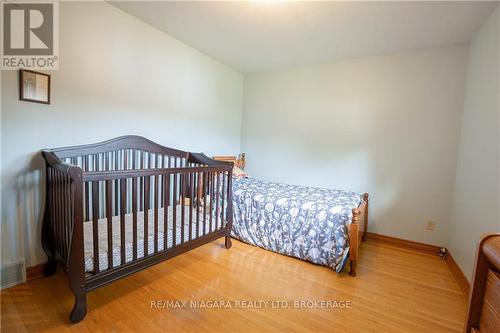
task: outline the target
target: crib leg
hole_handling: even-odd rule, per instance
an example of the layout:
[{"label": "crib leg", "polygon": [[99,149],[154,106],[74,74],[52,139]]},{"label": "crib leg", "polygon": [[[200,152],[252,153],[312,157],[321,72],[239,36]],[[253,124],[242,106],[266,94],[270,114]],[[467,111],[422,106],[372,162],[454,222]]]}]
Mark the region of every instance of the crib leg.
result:
[{"label": "crib leg", "polygon": [[48,258],[47,263],[43,270],[44,276],[48,277],[52,275],[56,272],[57,268],[57,262],[55,258],[54,249],[50,227],[50,212],[48,208],[49,207],[45,207],[44,216],[42,224],[42,246]]},{"label": "crib leg", "polygon": [[350,270],[349,275],[354,277],[355,275],[356,277],[356,261],[354,260],[350,260]]},{"label": "crib leg", "polygon": [[225,247],[226,249],[230,249],[232,245],[232,242],[230,236],[228,235],[229,236],[225,236]]},{"label": "crib leg", "polygon": [[47,262],[46,265],[43,270],[44,276],[48,277],[53,275],[56,272],[57,268],[57,262],[53,257],[49,257]]},{"label": "crib leg", "polygon": [[[85,284],[84,266],[83,259],[78,265],[75,261],[71,263],[68,271],[68,275],[70,288],[75,298],[75,303],[70,315],[71,322],[76,323],[82,320],[86,316],[87,310],[87,304]],[[82,256],[78,256],[78,258],[82,258]]]},{"label": "crib leg", "polygon": [[72,291],[75,297],[75,304],[70,315],[70,318],[71,322],[75,323],[79,322],[85,317],[87,312],[87,308],[86,293],[83,286],[75,288],[74,290],[72,286]]}]

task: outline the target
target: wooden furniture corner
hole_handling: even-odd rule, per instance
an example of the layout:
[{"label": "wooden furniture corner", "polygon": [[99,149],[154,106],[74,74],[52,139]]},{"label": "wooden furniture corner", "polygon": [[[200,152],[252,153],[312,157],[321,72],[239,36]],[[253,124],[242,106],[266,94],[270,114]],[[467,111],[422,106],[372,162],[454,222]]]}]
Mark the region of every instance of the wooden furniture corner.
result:
[{"label": "wooden furniture corner", "polygon": [[465,333],[473,332],[492,333],[500,332],[500,234],[487,234],[481,238],[478,246],[473,278],[471,286],[466,323],[464,330]]}]

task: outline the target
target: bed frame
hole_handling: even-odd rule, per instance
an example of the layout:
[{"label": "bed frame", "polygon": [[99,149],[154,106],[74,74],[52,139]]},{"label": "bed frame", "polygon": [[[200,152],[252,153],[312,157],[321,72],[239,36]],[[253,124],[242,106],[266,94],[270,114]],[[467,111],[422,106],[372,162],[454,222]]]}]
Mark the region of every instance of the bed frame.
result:
[{"label": "bed frame", "polygon": [[[368,193],[364,193],[361,197],[361,202],[358,207],[352,210],[352,222],[349,227],[350,246],[349,255],[350,268],[349,275],[356,276],[356,266],[359,254],[360,245],[362,241],[366,240],[367,234],[368,217],[369,195]],[[225,155],[215,156],[211,157],[215,160],[232,163],[240,168],[244,169],[246,165],[246,158],[245,153],[241,153],[238,157]]]},{"label": "bed frame", "polygon": [[[225,246],[228,250],[231,246],[230,234],[233,218],[232,198],[232,163],[214,160],[201,153],[192,153],[165,147],[139,136],[123,136],[105,142],[41,151],[46,163],[46,197],[42,233],[42,245],[49,259],[43,273],[47,276],[53,275],[59,262],[65,270],[76,301],[69,319],[75,323],[83,320],[87,311],[87,292],[155,264],[225,236]],[[153,212],[154,226],[154,249],[151,255],[148,245],[148,237],[144,237],[144,256],[138,257],[137,215],[142,211]],[[100,271],[99,240],[99,222],[102,218],[107,220],[107,269]],[[93,270],[90,274],[85,268],[84,223],[92,223]],[[120,266],[113,265],[113,215],[120,219]],[[125,251],[125,216],[133,217],[132,261],[127,261]],[[164,224],[164,249],[158,246],[158,223]],[[162,222],[157,219],[161,208],[168,210],[170,206],[174,212],[171,220],[166,213]],[[150,219],[148,214],[143,214],[144,235],[148,235]],[[199,231],[199,211],[210,223],[206,230],[207,220],[203,220],[203,232]],[[173,244],[168,248],[167,237],[171,224],[173,228]],[[181,209],[181,221],[177,221],[176,208]],[[181,230],[181,239],[176,239],[177,229]],[[184,230],[189,220],[189,237]],[[185,215],[185,206],[189,206],[189,214]]]}]

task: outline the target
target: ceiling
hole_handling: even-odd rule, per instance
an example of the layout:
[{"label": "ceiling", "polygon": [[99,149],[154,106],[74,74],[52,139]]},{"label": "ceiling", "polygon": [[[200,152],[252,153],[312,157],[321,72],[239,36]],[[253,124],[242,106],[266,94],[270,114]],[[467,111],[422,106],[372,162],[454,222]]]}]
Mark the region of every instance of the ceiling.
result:
[{"label": "ceiling", "polygon": [[413,49],[469,42],[496,6],[497,2],[297,2],[271,1],[211,2],[164,2],[124,1],[111,4],[162,30],[175,38],[228,65],[243,73],[252,73],[320,63],[335,60]]}]

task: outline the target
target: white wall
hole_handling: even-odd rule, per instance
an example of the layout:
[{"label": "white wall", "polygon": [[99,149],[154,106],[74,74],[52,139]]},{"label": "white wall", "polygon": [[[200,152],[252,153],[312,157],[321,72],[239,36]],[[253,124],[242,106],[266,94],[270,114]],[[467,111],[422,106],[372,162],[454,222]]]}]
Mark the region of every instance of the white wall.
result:
[{"label": "white wall", "polygon": [[[1,255],[2,265],[26,257],[28,267],[46,260],[40,245],[41,209],[43,202],[43,163],[38,150],[45,148],[94,142],[125,134],[143,135],[166,146],[209,153],[235,154],[241,150],[248,153],[248,169],[253,176],[263,179],[352,190],[371,193],[371,216],[370,231],[440,245],[447,244],[461,267],[470,277],[475,244],[481,232],[500,231],[499,163],[499,95],[499,8],[472,42],[467,72],[467,45],[461,45],[370,57],[247,76],[243,95],[243,78],[240,74],[106,3],[64,3],[60,3],[60,70],[52,73],[52,105],[19,102],[17,71],[1,71],[1,196]],[[439,223],[436,232],[424,230],[425,220],[434,220]],[[461,118],[466,75],[467,89],[463,122]],[[241,120],[242,98],[244,113]]]},{"label": "white wall", "polygon": [[[246,76],[245,81],[242,133],[242,151],[247,152],[249,173],[257,178],[371,193],[371,217],[369,231],[392,236],[439,245],[446,243],[450,218],[451,198],[454,180],[466,74],[467,45],[454,46],[377,56]],[[437,231],[425,230],[426,220],[437,220]]]},{"label": "white wall", "polygon": [[40,183],[43,164],[39,149],[96,142],[121,135],[136,134],[144,136],[164,145],[186,150],[201,151],[208,153],[238,153],[240,146],[240,132],[243,79],[242,75],[108,4],[95,2],[79,3],[60,2],[60,70],[52,72],[52,105],[45,105],[19,101],[17,71],[3,71],[1,94],[2,119],[1,129],[2,149],[1,158],[2,204],[1,221],[1,258],[3,264],[25,257],[28,267],[46,260],[40,244],[42,191],[45,186]]},{"label": "white wall", "polygon": [[499,132],[500,124],[500,50],[500,7],[498,7],[470,44],[464,113],[462,124],[453,202],[452,217],[448,246],[454,258],[467,277],[471,280],[475,256],[476,245],[482,234],[490,232],[500,232],[500,162],[500,136]]}]

